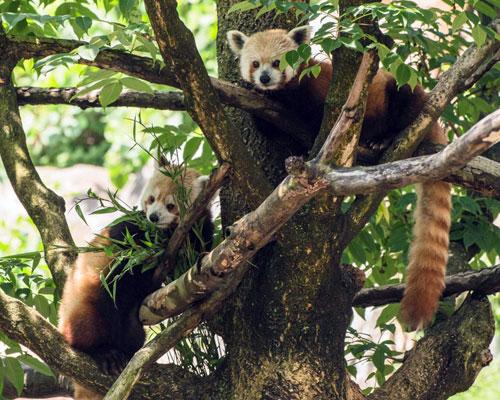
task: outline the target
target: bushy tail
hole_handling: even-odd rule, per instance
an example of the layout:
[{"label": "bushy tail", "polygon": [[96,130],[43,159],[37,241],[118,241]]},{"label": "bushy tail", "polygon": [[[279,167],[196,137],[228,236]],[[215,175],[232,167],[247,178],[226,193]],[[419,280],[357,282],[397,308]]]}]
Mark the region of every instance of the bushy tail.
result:
[{"label": "bushy tail", "polygon": [[[401,315],[404,321],[414,329],[421,328],[430,321],[438,307],[439,299],[445,286],[444,282],[448,255],[449,234],[451,215],[451,185],[441,181],[421,183],[417,185],[417,192],[418,198],[415,213],[415,223],[413,231],[413,239],[410,248],[406,290],[401,305]],[[433,142],[441,142],[445,141],[441,138],[431,137]]]}]

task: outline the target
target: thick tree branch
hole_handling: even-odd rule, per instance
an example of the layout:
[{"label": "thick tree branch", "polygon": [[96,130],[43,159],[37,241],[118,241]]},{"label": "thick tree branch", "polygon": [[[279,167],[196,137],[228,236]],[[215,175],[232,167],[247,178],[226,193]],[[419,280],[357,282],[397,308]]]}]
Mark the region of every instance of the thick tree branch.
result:
[{"label": "thick tree branch", "polygon": [[[472,190],[486,197],[491,197],[500,199],[500,163],[486,157],[478,156],[472,160],[463,168],[454,172],[443,180]],[[359,146],[357,149],[357,153],[364,165],[373,165],[377,159],[377,154],[370,149]],[[415,155],[426,155],[436,153],[443,149],[446,146],[434,144],[424,141],[418,148]]]},{"label": "thick tree branch", "polygon": [[[33,351],[45,361],[51,368],[64,375],[75,379],[79,382],[97,391],[104,393],[112,384],[114,377],[103,375],[91,358],[84,354],[74,351],[67,345],[62,337],[50,323],[33,309],[18,300],[8,296],[0,289],[0,331]],[[186,371],[182,368],[173,364],[152,366],[141,381],[135,386],[131,399],[157,398],[174,399],[187,399],[200,398],[204,384],[199,377]]]},{"label": "thick tree branch", "polygon": [[80,47],[89,45],[89,43],[84,41],[71,40],[47,38],[41,38],[9,36],[9,52],[12,57],[17,60],[33,58],[44,58],[50,55],[71,53],[69,56],[74,63],[82,64],[115,71],[120,72],[156,83],[177,87],[178,85],[172,66],[169,64],[162,66],[160,62],[147,57],[138,56],[124,51],[106,48],[101,49],[95,59],[85,59],[80,56],[74,51]]},{"label": "thick tree branch", "polygon": [[[495,293],[500,291],[500,265],[499,265],[476,272],[470,271],[453,275],[447,277],[445,281],[446,286],[443,293],[443,297],[451,296],[466,291],[472,290],[479,294],[486,295]],[[379,287],[363,289],[356,295],[353,302],[353,306],[360,307],[378,306],[398,302],[402,299],[405,287],[404,283],[399,285],[388,285]]]},{"label": "thick tree branch", "polygon": [[324,175],[329,182],[331,187],[335,194],[351,195],[349,194],[371,193],[403,186],[425,180],[437,180],[442,178],[461,167],[477,155],[481,153],[500,141],[500,110],[496,110],[473,126],[468,132],[447,146],[438,153],[428,156],[424,156],[368,167],[362,167],[347,169],[334,169]]},{"label": "thick tree branch", "polygon": [[[500,163],[485,157],[478,156],[470,161],[465,167],[456,171],[443,180],[470,189],[487,197],[492,197],[500,200]],[[431,154],[441,150],[445,146],[439,145],[434,145],[430,143],[422,143],[417,150],[417,155]]]},{"label": "thick tree branch", "polygon": [[494,321],[489,301],[485,297],[469,296],[459,310],[446,320],[435,325],[427,333],[408,354],[403,364],[385,384],[369,396],[367,400],[444,400],[456,393],[467,390],[473,383],[479,372],[482,368],[489,364],[492,358],[489,348],[494,332]]},{"label": "thick tree branch", "polygon": [[[218,93],[221,101],[225,104],[240,108],[278,126],[297,140],[305,147],[311,146],[311,132],[304,122],[290,113],[284,106],[264,95],[211,77],[212,84]],[[83,109],[101,106],[98,100],[99,91],[92,92],[86,95],[73,98],[78,92],[79,88],[54,88],[20,87],[16,89],[19,105],[58,104],[64,104],[76,106]],[[109,107],[131,107],[150,108],[166,110],[187,110],[182,93],[171,91],[156,91],[151,94],[142,92],[128,91],[121,94],[118,99]]]},{"label": "thick tree branch", "polygon": [[39,231],[44,248],[46,262],[49,267],[60,294],[64,285],[66,274],[76,257],[76,252],[72,250],[74,243],[65,218],[65,201],[44,185],[39,176],[30,157],[20,116],[15,92],[10,84],[10,68],[2,69],[0,64],[0,155],[10,181],[16,194]]}]

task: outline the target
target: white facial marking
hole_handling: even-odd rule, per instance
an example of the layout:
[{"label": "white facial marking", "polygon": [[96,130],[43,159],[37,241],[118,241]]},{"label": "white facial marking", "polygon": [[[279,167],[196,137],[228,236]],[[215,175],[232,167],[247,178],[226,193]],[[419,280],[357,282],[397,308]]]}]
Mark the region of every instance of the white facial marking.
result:
[{"label": "white facial marking", "polygon": [[234,54],[239,57],[241,77],[246,81],[251,83],[257,88],[261,90],[276,90],[282,88],[296,76],[297,72],[288,65],[284,71],[279,70],[279,61],[282,55],[291,50],[295,49],[301,44],[309,41],[311,32],[310,27],[305,26],[293,29],[289,32],[279,29],[270,30],[259,32],[249,36],[237,31],[230,31],[228,34],[228,40],[231,48]]}]

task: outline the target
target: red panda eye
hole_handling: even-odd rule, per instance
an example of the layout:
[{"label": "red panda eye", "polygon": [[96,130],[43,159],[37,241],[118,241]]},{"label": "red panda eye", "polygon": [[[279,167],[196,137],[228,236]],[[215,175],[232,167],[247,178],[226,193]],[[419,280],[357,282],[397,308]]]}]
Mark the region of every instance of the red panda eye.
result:
[{"label": "red panda eye", "polygon": [[154,203],[155,199],[155,197],[151,195],[151,196],[148,197],[147,202],[147,203],[151,204]]},{"label": "red panda eye", "polygon": [[260,65],[261,64],[257,61],[253,61],[252,65],[253,65],[254,68],[258,68]]},{"label": "red panda eye", "polygon": [[277,68],[278,68],[280,64],[280,60],[274,60],[272,64],[272,67]]},{"label": "red panda eye", "polygon": [[166,205],[167,210],[169,211],[173,211],[175,207],[175,205],[171,203],[170,203]]}]

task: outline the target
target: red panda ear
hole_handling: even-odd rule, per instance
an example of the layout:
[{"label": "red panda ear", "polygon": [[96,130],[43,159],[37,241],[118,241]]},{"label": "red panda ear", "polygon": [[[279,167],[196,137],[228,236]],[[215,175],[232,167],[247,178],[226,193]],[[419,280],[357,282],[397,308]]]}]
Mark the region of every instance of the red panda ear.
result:
[{"label": "red panda ear", "polygon": [[227,32],[227,39],[230,47],[233,53],[237,56],[239,56],[244,45],[248,38],[245,34],[239,31],[235,30],[231,30]]},{"label": "red panda ear", "polygon": [[157,162],[159,168],[163,168],[168,167],[171,165],[169,161],[167,159],[165,155],[161,154],[158,159]]},{"label": "red panda ear", "polygon": [[306,25],[305,26],[301,26],[293,29],[286,34],[299,46],[304,43],[308,43],[311,37],[311,27]]}]

